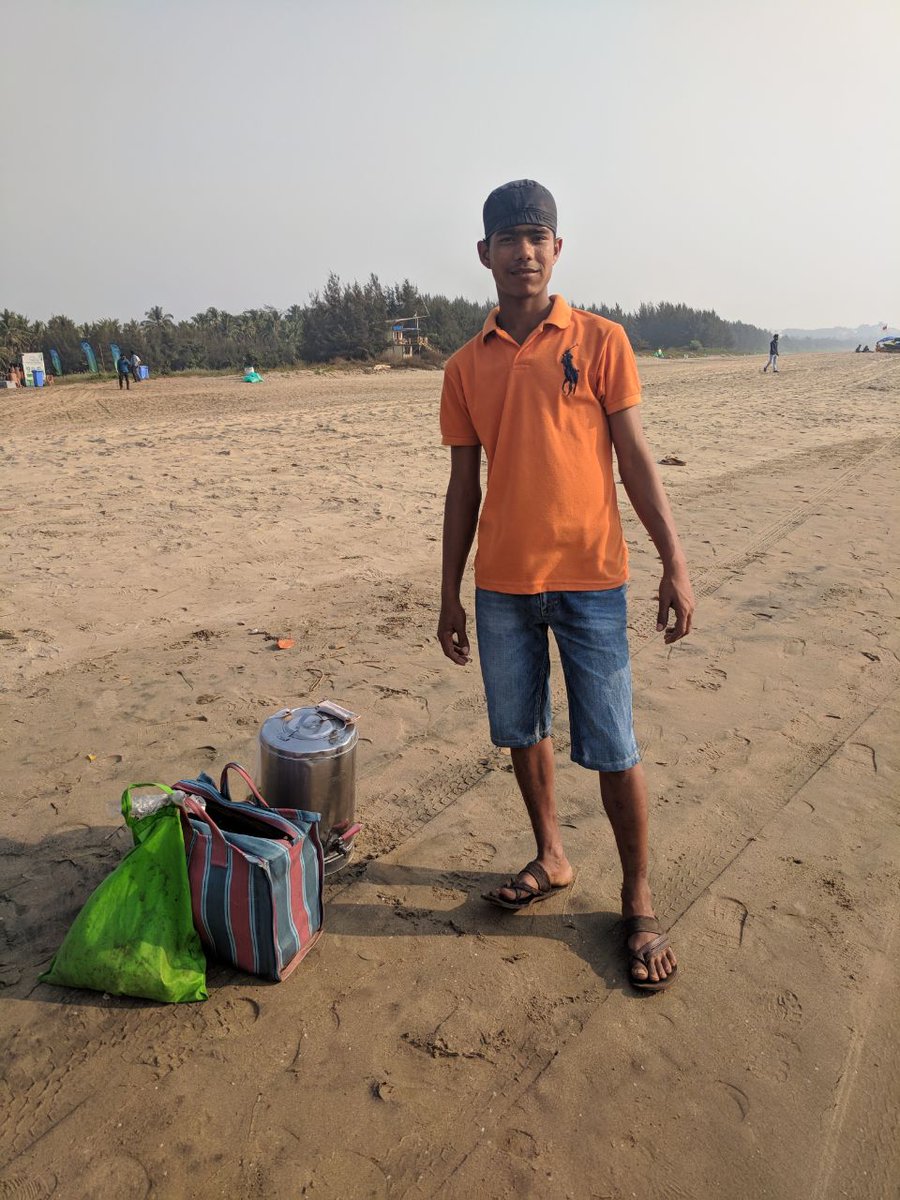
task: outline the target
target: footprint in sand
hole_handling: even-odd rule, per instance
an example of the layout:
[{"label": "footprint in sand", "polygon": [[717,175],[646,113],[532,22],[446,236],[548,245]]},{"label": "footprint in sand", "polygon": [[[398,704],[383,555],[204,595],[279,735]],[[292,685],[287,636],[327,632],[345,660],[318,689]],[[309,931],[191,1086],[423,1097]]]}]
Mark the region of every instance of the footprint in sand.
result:
[{"label": "footprint in sand", "polygon": [[783,642],[782,651],[785,655],[796,656],[804,655],[806,651],[806,643],[805,639],[798,637],[792,637]]},{"label": "footprint in sand", "polygon": [[504,1134],[499,1147],[507,1153],[519,1158],[529,1160],[538,1157],[540,1152],[534,1137],[529,1132],[518,1129],[511,1129]]},{"label": "footprint in sand", "polygon": [[493,844],[478,840],[475,834],[468,834],[465,848],[450,857],[449,861],[454,864],[465,865],[474,869],[488,867],[494,860],[498,850]]},{"label": "footprint in sand", "polygon": [[78,1183],[80,1195],[100,1197],[126,1197],[130,1200],[143,1200],[151,1191],[151,1181],[144,1166],[135,1158],[125,1154],[112,1152],[94,1159],[83,1169],[79,1168]]},{"label": "footprint in sand", "polygon": [[781,1034],[775,1034],[768,1046],[760,1049],[747,1063],[747,1069],[759,1079],[772,1082],[785,1083],[789,1078],[794,1063],[800,1055],[799,1045],[793,1039]]},{"label": "footprint in sand", "polygon": [[738,899],[722,896],[713,896],[708,907],[708,918],[705,922],[705,937],[719,948],[725,947],[731,949],[739,948],[743,940],[748,914],[748,908]]},{"label": "footprint in sand", "polygon": [[791,990],[780,991],[775,997],[774,1002],[776,1014],[787,1023],[793,1025],[799,1024],[802,1020],[802,1005],[796,994]]},{"label": "footprint in sand", "polygon": [[389,1177],[375,1160],[344,1146],[324,1157],[306,1164],[298,1171],[297,1162],[269,1160],[260,1171],[265,1185],[261,1194],[340,1196],[344,1200],[386,1200],[387,1196],[396,1194]]},{"label": "footprint in sand", "polygon": [[220,1039],[229,1038],[247,1032],[257,1021],[261,1012],[260,1004],[252,998],[239,996],[227,1000],[217,1006],[215,1010],[204,1009],[205,1035]]},{"label": "footprint in sand", "polygon": [[57,1191],[58,1183],[57,1177],[50,1172],[33,1175],[22,1174],[0,1178],[0,1200],[43,1200],[54,1195]]}]

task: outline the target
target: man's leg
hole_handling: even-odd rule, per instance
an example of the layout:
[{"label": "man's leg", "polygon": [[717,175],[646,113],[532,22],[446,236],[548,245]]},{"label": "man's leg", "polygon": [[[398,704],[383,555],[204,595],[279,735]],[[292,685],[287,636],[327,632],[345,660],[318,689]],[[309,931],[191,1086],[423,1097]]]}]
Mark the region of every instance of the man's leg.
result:
[{"label": "man's leg", "polygon": [[[545,870],[552,885],[564,885],[571,881],[573,874],[562,847],[554,793],[554,773],[549,684],[550,665],[546,613],[550,598],[544,595],[507,595],[476,589],[476,612],[478,647],[493,742],[498,746],[511,747],[513,769],[534,830],[537,849],[536,859]],[[497,892],[505,900],[516,901],[516,894],[504,887]],[[538,887],[538,881],[529,874],[521,876],[527,884]]]},{"label": "man's leg", "polygon": [[[654,916],[654,908],[648,877],[648,810],[646,785],[642,766],[638,764],[626,770],[614,772],[600,772],[601,797],[613,830],[623,870],[622,899],[623,916]],[[654,982],[671,974],[677,962],[671,947],[651,959],[649,978]],[[636,933],[629,940],[629,948],[637,950],[653,941],[657,935],[650,933]],[[634,965],[634,979],[645,980],[649,974],[642,966]]]},{"label": "man's leg", "polygon": [[[533,746],[511,750],[513,768],[531,823],[537,847],[536,859],[544,868],[552,885],[559,886],[567,884],[573,879],[573,872],[563,849],[555,800],[553,748],[551,737],[546,737]],[[516,894],[509,888],[499,888],[498,894],[509,901],[515,900]],[[536,887],[538,881],[527,873],[522,876],[524,882]]]},{"label": "man's leg", "polygon": [[[607,591],[562,593],[551,625],[559,647],[568,693],[573,760],[588,769],[599,771],[602,802],[611,822],[623,870],[622,901],[624,917],[655,917],[648,879],[648,810],[646,786],[633,726],[631,672],[627,633],[626,588],[621,587]],[[649,971],[635,967],[632,976],[637,981],[665,979],[675,968],[675,959],[669,950],[653,957]],[[629,936],[629,948],[637,952],[659,935],[643,932]]]}]

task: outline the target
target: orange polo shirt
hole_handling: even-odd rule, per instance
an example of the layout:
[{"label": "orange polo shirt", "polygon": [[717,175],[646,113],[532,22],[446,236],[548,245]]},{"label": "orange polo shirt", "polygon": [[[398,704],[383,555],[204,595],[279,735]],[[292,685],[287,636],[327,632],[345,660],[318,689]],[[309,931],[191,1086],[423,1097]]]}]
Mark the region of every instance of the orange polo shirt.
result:
[{"label": "orange polo shirt", "polygon": [[619,586],[627,580],[627,553],[617,505],[608,416],[640,402],[640,381],[634,356],[623,327],[599,316],[570,308],[562,297],[554,295],[549,316],[520,345],[497,325],[497,308],[488,317],[481,331],[447,361],[439,415],[444,445],[483,445],[488,462],[488,485],[479,521],[475,573],[477,587],[515,595],[568,590],[603,590]]}]

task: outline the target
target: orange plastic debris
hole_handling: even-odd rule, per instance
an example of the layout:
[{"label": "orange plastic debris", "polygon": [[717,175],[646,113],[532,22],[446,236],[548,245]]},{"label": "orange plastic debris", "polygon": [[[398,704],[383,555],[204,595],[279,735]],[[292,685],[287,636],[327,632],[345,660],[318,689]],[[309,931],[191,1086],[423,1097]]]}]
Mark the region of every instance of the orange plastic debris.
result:
[{"label": "orange plastic debris", "polygon": [[289,649],[293,648],[295,644],[295,640],[291,638],[279,638],[276,643],[277,648],[280,650]]}]

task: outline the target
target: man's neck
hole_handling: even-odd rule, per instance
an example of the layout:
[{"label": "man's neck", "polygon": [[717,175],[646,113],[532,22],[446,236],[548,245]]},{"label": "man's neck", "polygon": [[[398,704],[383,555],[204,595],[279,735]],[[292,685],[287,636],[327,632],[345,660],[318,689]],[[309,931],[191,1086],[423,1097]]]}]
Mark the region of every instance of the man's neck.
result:
[{"label": "man's neck", "polygon": [[496,323],[519,344],[523,344],[530,334],[548,317],[552,307],[552,302],[546,289],[541,295],[524,299],[505,296],[499,296],[499,310]]}]

